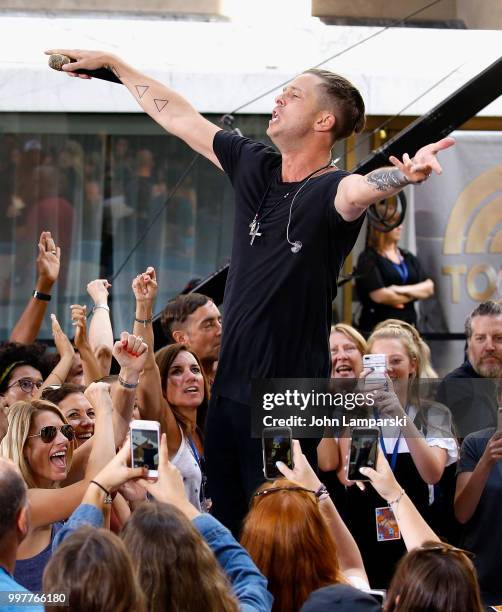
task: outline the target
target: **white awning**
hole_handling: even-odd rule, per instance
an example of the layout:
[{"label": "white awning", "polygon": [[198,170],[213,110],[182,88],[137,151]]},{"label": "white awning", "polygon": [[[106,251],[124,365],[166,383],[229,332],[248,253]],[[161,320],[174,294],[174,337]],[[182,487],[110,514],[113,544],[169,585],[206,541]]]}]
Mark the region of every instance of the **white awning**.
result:
[{"label": "white awning", "polygon": [[[230,112],[294,76],[378,32],[382,28],[329,26],[312,19],[302,27],[274,21],[259,26],[230,23],[205,23],[119,17],[71,17],[16,15],[0,16],[0,111],[43,112],[142,112],[124,87],[96,80],[88,81],[73,79],[49,69],[43,51],[49,47],[106,49],[118,54],[135,66],[172,87],[188,98],[199,111],[210,113]],[[362,92],[368,115],[394,115],[408,106],[403,115],[422,115],[496,60],[502,48],[502,31],[494,31],[405,28],[391,28],[322,65],[349,78]],[[273,105],[274,94],[270,93],[242,109],[246,113],[269,113]],[[502,116],[502,97],[479,113],[485,116]],[[449,74],[448,78],[416,102],[409,104]]]}]

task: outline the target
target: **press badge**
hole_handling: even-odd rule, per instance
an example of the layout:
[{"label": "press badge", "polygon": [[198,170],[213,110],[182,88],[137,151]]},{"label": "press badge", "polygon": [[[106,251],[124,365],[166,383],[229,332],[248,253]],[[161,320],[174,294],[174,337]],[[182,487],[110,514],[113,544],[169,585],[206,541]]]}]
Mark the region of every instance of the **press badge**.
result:
[{"label": "press badge", "polygon": [[400,539],[401,535],[397,521],[391,507],[387,506],[383,507],[375,508],[376,527],[377,537],[377,541],[387,541]]}]

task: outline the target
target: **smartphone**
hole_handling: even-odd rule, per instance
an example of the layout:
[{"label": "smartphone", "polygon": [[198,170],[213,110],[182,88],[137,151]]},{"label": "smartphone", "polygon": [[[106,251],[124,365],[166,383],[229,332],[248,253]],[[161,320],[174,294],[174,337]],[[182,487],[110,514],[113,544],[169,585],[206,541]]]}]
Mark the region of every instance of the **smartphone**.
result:
[{"label": "smartphone", "polygon": [[351,481],[357,480],[360,481],[368,481],[369,479],[359,472],[361,467],[369,467],[375,469],[378,450],[379,435],[380,433],[377,428],[353,428],[352,432],[349,460],[347,463],[347,479]]},{"label": "smartphone", "polygon": [[366,369],[374,369],[366,377],[366,379],[384,379],[387,368],[387,356],[384,354],[367,354],[363,356],[363,367]]},{"label": "smartphone", "polygon": [[262,436],[263,470],[265,477],[269,480],[274,480],[283,476],[275,465],[277,461],[282,461],[288,468],[293,469],[292,450],[292,430],[288,427],[268,427],[263,429]]},{"label": "smartphone", "polygon": [[131,465],[133,468],[142,467],[148,467],[148,477],[153,478],[158,478],[159,451],[160,443],[160,423],[156,421],[140,420],[134,420],[130,423],[131,453]]}]

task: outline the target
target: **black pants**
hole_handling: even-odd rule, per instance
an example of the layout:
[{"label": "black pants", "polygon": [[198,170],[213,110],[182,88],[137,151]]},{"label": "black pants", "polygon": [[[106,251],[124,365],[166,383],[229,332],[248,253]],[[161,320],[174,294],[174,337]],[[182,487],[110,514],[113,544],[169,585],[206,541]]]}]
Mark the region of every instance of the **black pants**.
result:
[{"label": "black pants", "polygon": [[[252,439],[251,434],[251,407],[220,396],[213,396],[210,403],[205,432],[204,450],[210,496],[212,500],[212,514],[230,530],[237,539],[240,534],[241,524],[249,508],[249,503],[253,494],[260,484],[264,482],[261,439]],[[301,441],[302,449],[313,468],[317,470],[317,459],[316,450],[319,440],[305,439]]]}]

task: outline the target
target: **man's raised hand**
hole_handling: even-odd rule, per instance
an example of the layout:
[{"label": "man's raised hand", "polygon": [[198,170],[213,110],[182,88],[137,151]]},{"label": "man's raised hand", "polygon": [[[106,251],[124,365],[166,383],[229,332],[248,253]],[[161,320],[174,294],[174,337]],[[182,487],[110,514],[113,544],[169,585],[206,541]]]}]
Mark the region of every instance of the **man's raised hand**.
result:
[{"label": "man's raised hand", "polygon": [[411,183],[419,183],[427,179],[433,171],[438,175],[442,173],[442,169],[437,159],[437,154],[455,144],[455,139],[448,137],[427,145],[418,150],[414,157],[410,158],[406,152],[403,156],[402,162],[396,156],[390,156],[389,161],[402,172]]}]

